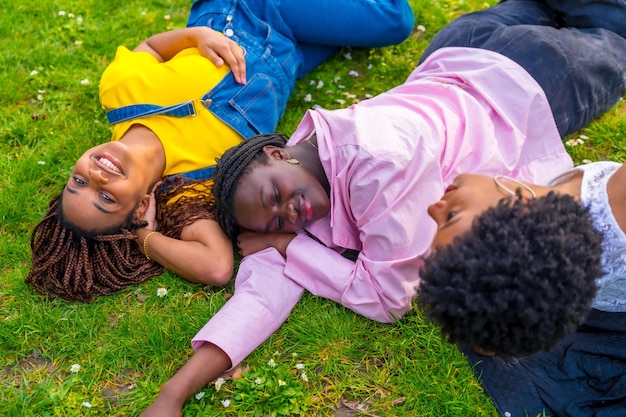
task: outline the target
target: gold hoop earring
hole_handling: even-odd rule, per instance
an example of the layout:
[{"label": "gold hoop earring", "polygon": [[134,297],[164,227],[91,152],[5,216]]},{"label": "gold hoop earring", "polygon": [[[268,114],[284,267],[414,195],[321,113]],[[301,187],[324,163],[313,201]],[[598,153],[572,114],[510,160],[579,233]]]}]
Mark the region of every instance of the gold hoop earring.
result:
[{"label": "gold hoop earring", "polygon": [[289,158],[291,159],[287,159],[286,162],[293,165],[299,165],[300,163],[300,161],[294,158]]},{"label": "gold hoop earring", "polygon": [[531,194],[532,198],[536,198],[536,194],[534,190],[531,189],[528,185],[517,180],[513,178],[503,175],[497,175],[492,178],[497,186],[509,194],[515,196],[517,192],[515,192],[501,182],[500,180],[506,180],[517,184],[528,191]]}]

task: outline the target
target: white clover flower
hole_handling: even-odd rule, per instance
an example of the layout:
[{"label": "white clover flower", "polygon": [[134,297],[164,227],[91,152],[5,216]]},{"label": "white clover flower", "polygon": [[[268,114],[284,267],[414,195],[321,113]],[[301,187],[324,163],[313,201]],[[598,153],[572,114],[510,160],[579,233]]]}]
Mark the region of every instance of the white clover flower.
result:
[{"label": "white clover flower", "polygon": [[36,70],[32,70],[30,74],[30,76],[35,76],[39,74],[40,73]]},{"label": "white clover flower", "polygon": [[355,70],[350,70],[348,74],[349,75],[353,77],[358,77],[359,75],[359,73]]},{"label": "white clover flower", "polygon": [[47,163],[44,161],[40,160],[36,162],[38,163],[37,164],[41,165],[45,165]]},{"label": "white clover flower", "polygon": [[88,85],[90,83],[89,79],[85,78],[86,79],[81,80],[81,84],[84,85]]},{"label": "white clover flower", "polygon": [[262,382],[262,381],[258,376],[254,381],[254,382],[256,385],[260,385]]},{"label": "white clover flower", "polygon": [[61,16],[65,16],[66,14],[66,12],[62,10],[58,12],[58,15]]},{"label": "white clover flower", "polygon": [[268,366],[272,367],[276,367],[276,361],[275,363],[274,359],[270,359],[267,363]]},{"label": "white clover flower", "polygon": [[226,400],[221,400],[221,403],[225,409],[226,408],[230,405],[231,402],[230,399],[224,399]]},{"label": "white clover flower", "polygon": [[225,382],[224,378],[220,377],[215,382],[215,387],[216,391],[220,391],[221,387]]},{"label": "white clover flower", "polygon": [[320,89],[324,87],[324,82],[321,80],[319,80],[316,87],[318,89]]},{"label": "white clover flower", "polygon": [[299,363],[295,365],[295,368],[301,370],[305,368],[305,365],[303,363]]},{"label": "white clover flower", "polygon": [[81,366],[80,365],[76,363],[76,364],[71,365],[70,370],[71,373],[77,373],[81,370]]},{"label": "white clover flower", "polygon": [[312,97],[311,94],[306,94],[303,100],[304,102],[308,102],[307,103],[312,101]]},{"label": "white clover flower", "polygon": [[92,408],[92,404],[91,403],[86,401],[87,402],[83,402],[82,405],[87,408]]},{"label": "white clover flower", "polygon": [[168,290],[165,288],[162,287],[157,289],[157,296],[161,298],[165,297],[168,293]]},{"label": "white clover flower", "polygon": [[198,400],[202,399],[205,396],[205,392],[203,391],[201,391],[195,394],[195,398]]},{"label": "white clover flower", "polygon": [[167,22],[168,21],[171,19],[171,16],[169,15],[165,15],[164,18]]},{"label": "white clover flower", "polygon": [[301,374],[301,378],[304,382],[308,382],[308,378],[305,372],[302,372]]},{"label": "white clover flower", "polygon": [[426,30],[425,26],[420,24],[416,27],[417,31],[421,32],[425,32]]},{"label": "white clover flower", "polygon": [[281,386],[285,386],[286,384],[286,382],[282,380],[279,379],[278,381],[278,385]]},{"label": "white clover flower", "polygon": [[352,56],[350,51],[347,52],[343,54],[344,58],[348,60],[352,60]]}]

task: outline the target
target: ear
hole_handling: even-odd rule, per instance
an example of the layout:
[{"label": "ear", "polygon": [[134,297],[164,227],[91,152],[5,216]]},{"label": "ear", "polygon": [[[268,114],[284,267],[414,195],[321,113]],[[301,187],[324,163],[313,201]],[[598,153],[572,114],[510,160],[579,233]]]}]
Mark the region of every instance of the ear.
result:
[{"label": "ear", "polygon": [[149,207],[150,201],[150,194],[145,194],[142,198],[137,207],[135,210],[135,218],[141,220],[143,219]]},{"label": "ear", "polygon": [[271,160],[284,160],[291,159],[291,156],[287,149],[271,145],[267,145],[263,147],[263,151],[267,156]]}]

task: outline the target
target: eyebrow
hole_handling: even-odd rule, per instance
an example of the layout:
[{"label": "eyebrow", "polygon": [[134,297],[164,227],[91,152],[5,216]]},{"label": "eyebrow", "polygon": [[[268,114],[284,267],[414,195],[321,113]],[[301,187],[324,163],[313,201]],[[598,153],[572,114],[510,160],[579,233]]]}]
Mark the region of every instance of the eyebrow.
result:
[{"label": "eyebrow", "polygon": [[[114,212],[105,209],[105,208],[98,204],[99,203],[94,202],[93,204],[95,208],[102,212],[106,214],[111,214]],[[73,194],[77,194],[79,193],[75,190],[66,185],[65,188],[67,191]]]}]

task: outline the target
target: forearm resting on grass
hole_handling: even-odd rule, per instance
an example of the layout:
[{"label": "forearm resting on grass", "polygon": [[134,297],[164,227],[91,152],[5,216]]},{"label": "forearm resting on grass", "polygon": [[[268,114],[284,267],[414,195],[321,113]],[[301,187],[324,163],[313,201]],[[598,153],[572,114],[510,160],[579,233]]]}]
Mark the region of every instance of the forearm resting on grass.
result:
[{"label": "forearm resting on grass", "polygon": [[140,229],[137,233],[137,238],[139,249],[153,261],[158,263],[177,275],[191,282],[219,286],[224,285],[231,279],[233,272],[233,250],[231,242],[228,240],[215,221],[206,219],[202,219],[195,222],[183,229],[180,240],[171,238],[161,234],[147,235],[153,231],[148,228]]},{"label": "forearm resting on grass", "polygon": [[144,41],[133,50],[137,52],[147,52],[154,56],[159,62],[164,62],[169,60],[185,48],[197,47],[201,54],[213,62],[216,66],[220,67],[226,62],[230,67],[237,82],[245,85],[246,77],[246,65],[244,51],[238,44],[222,34],[207,27],[201,26],[173,30],[154,35]]},{"label": "forearm resting on grass", "polygon": [[215,379],[231,367],[231,361],[227,354],[216,346],[210,343],[204,343],[187,362],[171,379],[164,383],[156,400],[145,410],[141,413],[139,417],[180,417],[184,403],[199,389]]}]

